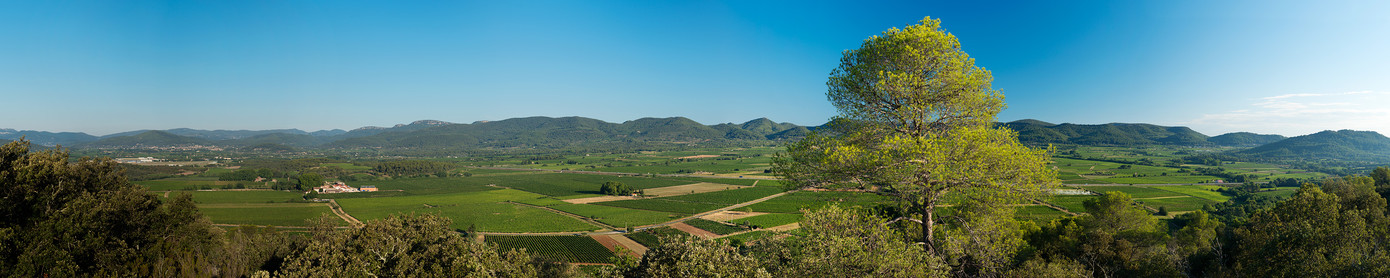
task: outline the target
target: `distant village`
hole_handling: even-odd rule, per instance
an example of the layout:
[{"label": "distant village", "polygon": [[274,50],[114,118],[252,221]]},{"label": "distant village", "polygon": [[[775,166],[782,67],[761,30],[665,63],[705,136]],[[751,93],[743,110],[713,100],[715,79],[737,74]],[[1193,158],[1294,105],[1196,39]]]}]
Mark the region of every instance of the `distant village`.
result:
[{"label": "distant village", "polygon": [[342,182],[333,182],[331,183],[327,183],[323,186],[312,188],[315,192],[323,194],[345,193],[362,192],[374,192],[379,191],[377,187],[368,185],[357,188],[350,186]]}]

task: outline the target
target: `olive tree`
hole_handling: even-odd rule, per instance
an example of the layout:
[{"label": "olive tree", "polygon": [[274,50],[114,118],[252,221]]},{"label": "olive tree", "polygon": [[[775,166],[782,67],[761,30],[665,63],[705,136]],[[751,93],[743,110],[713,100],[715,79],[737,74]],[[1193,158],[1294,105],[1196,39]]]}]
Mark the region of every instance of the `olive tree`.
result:
[{"label": "olive tree", "polygon": [[989,205],[1002,205],[1039,195],[1056,183],[1053,171],[1047,167],[1047,150],[1027,147],[1019,143],[1015,132],[994,126],[995,116],[1004,108],[1003,95],[991,87],[991,72],[975,65],[954,36],[941,29],[939,20],[926,18],[918,24],[891,29],[865,40],[858,49],[845,51],[840,64],[829,76],[827,96],[840,113],[828,126],[789,146],[787,152],[774,160],[774,171],[792,187],[857,187],[896,197],[920,225],[922,242],[935,253],[934,232],[938,224],[937,209],[960,196],[977,200]]}]

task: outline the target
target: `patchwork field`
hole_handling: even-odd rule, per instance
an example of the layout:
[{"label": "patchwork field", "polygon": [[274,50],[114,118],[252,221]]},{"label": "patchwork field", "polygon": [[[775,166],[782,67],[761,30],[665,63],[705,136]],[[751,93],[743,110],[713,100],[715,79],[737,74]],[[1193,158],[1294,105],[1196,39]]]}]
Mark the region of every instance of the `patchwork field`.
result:
[{"label": "patchwork field", "polygon": [[282,191],[259,190],[249,191],[190,191],[186,193],[191,195],[195,203],[201,204],[244,203],[282,203],[292,201],[303,201],[302,194],[298,192]]},{"label": "patchwork field", "polygon": [[665,222],[687,216],[688,214],[643,210],[587,204],[562,204],[549,207],[559,210],[590,218],[606,224],[621,228],[631,226],[643,226]]},{"label": "patchwork field", "polygon": [[664,197],[702,193],[719,191],[746,188],[749,186],[740,186],[725,184],[702,182],[700,183],[647,189],[643,190],[644,195],[659,197]]},{"label": "patchwork field", "polygon": [[744,224],[755,227],[764,228],[774,227],[798,222],[802,219],[802,215],[798,214],[769,213],[760,215],[737,219],[728,222],[739,224]]},{"label": "patchwork field", "polygon": [[668,197],[593,203],[599,205],[657,211],[661,211],[691,214],[713,210],[769,196],[781,192],[781,188],[777,187],[746,187],[742,189],[728,190]]},{"label": "patchwork field", "polygon": [[538,208],[504,202],[511,201],[520,201],[536,199],[542,195],[513,189],[496,189],[487,191],[429,195],[371,198],[343,199],[337,200],[344,211],[361,220],[380,219],[392,214],[405,213],[436,213],[454,220],[453,227],[457,229],[465,229],[471,225],[476,225],[476,230],[490,232],[558,232],[595,230],[599,228],[582,221]]},{"label": "patchwork field", "polygon": [[342,219],[334,215],[327,204],[317,203],[297,203],[295,204],[235,204],[199,205],[199,211],[208,217],[213,223],[221,224],[292,226],[308,226],[310,221],[325,216],[338,225],[347,225]]},{"label": "patchwork field", "polygon": [[1217,192],[1216,189],[1222,188],[1221,186],[1203,185],[1187,185],[1183,186],[1164,186],[1154,187],[1154,188],[1183,194],[1216,202],[1226,202],[1230,197]]},{"label": "patchwork field", "polygon": [[800,191],[748,206],[752,211],[774,213],[782,213],[799,214],[801,209],[816,209],[836,202],[842,207],[858,206],[863,207],[871,207],[881,204],[887,204],[893,202],[885,197],[870,193],[826,191]]},{"label": "patchwork field", "polygon": [[524,249],[534,256],[550,260],[584,263],[610,263],[615,255],[601,244],[587,236],[485,236],[484,240],[488,243],[497,244],[501,250]]},{"label": "patchwork field", "polygon": [[685,224],[719,235],[725,235],[746,230],[746,228],[728,225],[723,223],[697,218],[691,219],[684,222]]}]

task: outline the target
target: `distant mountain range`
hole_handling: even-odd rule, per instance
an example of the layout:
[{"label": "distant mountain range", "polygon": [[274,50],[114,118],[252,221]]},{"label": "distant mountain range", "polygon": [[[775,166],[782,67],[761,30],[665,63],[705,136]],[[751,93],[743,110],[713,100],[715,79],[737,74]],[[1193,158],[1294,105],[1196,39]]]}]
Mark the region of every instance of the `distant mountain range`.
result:
[{"label": "distant mountain range", "polygon": [[1000,124],[1018,132],[1021,142],[1037,144],[1043,143],[1064,144],[1129,146],[1134,145],[1172,145],[1195,146],[1256,146],[1284,139],[1285,137],[1278,135],[1262,135],[1245,132],[1230,133],[1212,137],[1197,132],[1185,127],[1170,127],[1147,124],[1115,123],[1091,125],[1075,124],[1054,124],[1036,120],[1027,119]]},{"label": "distant mountain range", "polygon": [[317,147],[340,148],[368,147],[379,148],[465,147],[557,147],[591,143],[648,141],[695,142],[722,140],[785,140],[801,138],[810,132],[810,128],[789,123],[778,123],[766,118],[755,119],[741,124],[727,123],[708,126],[683,117],[663,118],[645,118],[619,123],[611,123],[583,117],[529,117],[463,124],[432,120],[424,120],[387,127],[368,126],[347,131],[339,130],[327,130],[308,132],[296,129],[258,130],[203,130],[184,128],[164,130],[141,130],[117,133],[100,137],[70,132],[59,133],[25,130],[0,129],[0,140],[13,140],[23,137],[38,145],[60,145],[79,148],[127,148],[184,146],[265,147],[276,149],[287,147]]},{"label": "distant mountain range", "polygon": [[[704,125],[683,117],[638,119],[621,123],[612,123],[584,117],[528,117],[465,124],[426,120],[386,127],[364,127],[348,131],[330,130],[307,132],[297,129],[259,130],[203,130],[183,128],[166,130],[146,130],[126,132],[97,137],[82,133],[0,129],[0,142],[14,140],[22,136],[39,145],[61,145],[79,148],[124,148],[186,146],[195,145],[280,150],[303,148],[533,148],[654,142],[718,142],[748,140],[794,140],[804,137],[817,128],[786,123],[778,123],[766,118],[755,119],[741,124],[727,123]],[[1056,124],[1030,119],[997,124],[1017,131],[1021,141],[1031,144],[1067,144],[1121,146],[1154,145],[1252,147],[1235,154],[1284,158],[1390,160],[1390,139],[1371,131],[1328,131],[1291,138],[1242,132],[1229,133],[1210,137],[1187,128],[1135,123],[1085,124]]]}]

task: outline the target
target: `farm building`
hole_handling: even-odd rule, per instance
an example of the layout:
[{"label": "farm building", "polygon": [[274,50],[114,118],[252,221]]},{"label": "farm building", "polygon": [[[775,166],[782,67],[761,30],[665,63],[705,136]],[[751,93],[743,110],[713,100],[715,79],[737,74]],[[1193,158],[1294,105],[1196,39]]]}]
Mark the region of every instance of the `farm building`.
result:
[{"label": "farm building", "polygon": [[334,193],[341,193],[362,192],[359,189],[349,186],[342,182],[335,182],[326,185],[314,188],[315,191],[319,193],[331,194]]},{"label": "farm building", "polygon": [[360,191],[365,192],[374,192],[378,191],[378,188],[374,186],[372,186],[368,185],[370,186],[362,186],[360,189]]}]

